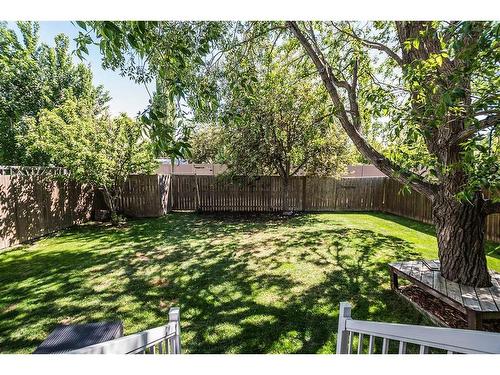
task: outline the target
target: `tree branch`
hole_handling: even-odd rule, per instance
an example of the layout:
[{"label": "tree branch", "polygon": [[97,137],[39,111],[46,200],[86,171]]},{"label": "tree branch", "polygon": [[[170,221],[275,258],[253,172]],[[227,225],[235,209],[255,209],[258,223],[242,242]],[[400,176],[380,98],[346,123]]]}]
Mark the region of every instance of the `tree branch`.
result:
[{"label": "tree branch", "polygon": [[361,42],[366,46],[370,48],[378,50],[384,52],[396,62],[399,66],[403,67],[403,61],[401,57],[395,52],[387,46],[381,43],[362,38],[356,34],[351,28],[351,32],[346,31],[341,29],[332,23],[333,26],[339,31]]},{"label": "tree branch", "polygon": [[473,125],[463,130],[450,139],[450,144],[459,144],[465,141],[471,137],[479,131],[496,125],[500,122],[500,114],[494,114],[488,116],[478,122],[477,127]]},{"label": "tree branch", "polygon": [[359,109],[356,90],[357,89],[358,75],[358,61],[357,58],[354,62],[353,71],[353,75],[352,82],[349,88],[347,89],[349,101],[350,111],[352,121],[357,130],[359,131],[361,127],[361,122]]},{"label": "tree branch", "polygon": [[415,190],[423,194],[428,197],[433,198],[437,189],[436,185],[428,182],[424,181],[422,177],[414,173],[404,170],[400,167],[377,151],[367,142],[353,123],[351,122],[337,90],[338,85],[334,83],[339,81],[334,75],[332,69],[325,60],[324,64],[307,38],[301,30],[296,21],[287,21],[287,25],[292,32],[297,38],[312,60],[316,67],[331,98],[336,110],[336,115],[342,126],[361,154],[370,160],[379,170],[402,183],[410,186]]}]

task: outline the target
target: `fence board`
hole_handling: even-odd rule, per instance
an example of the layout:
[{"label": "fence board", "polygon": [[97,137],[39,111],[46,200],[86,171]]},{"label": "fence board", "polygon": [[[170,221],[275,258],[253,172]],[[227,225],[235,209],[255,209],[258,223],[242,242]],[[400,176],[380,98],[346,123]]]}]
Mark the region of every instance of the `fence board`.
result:
[{"label": "fence board", "polygon": [[170,176],[148,175],[130,175],[123,186],[122,193],[118,201],[118,209],[127,216],[136,217],[158,217],[168,212],[170,206],[168,202],[170,187]]}]

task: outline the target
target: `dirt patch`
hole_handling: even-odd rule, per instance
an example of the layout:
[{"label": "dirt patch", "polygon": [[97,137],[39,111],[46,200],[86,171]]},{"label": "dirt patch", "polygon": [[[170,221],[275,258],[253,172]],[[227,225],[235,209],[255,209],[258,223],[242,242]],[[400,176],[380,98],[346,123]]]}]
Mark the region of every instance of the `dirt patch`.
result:
[{"label": "dirt patch", "polygon": [[[466,315],[426,292],[417,286],[413,285],[400,288],[401,293],[421,308],[434,316],[446,325],[452,328],[467,329],[467,319]],[[485,320],[483,323],[483,331],[500,332],[500,320]]]},{"label": "dirt patch", "polygon": [[153,286],[163,287],[167,287],[170,285],[170,281],[164,278],[157,278],[153,280],[152,283]]},{"label": "dirt patch", "polygon": [[78,318],[74,317],[66,317],[58,321],[59,324],[66,325],[74,324],[78,322],[79,320]]},{"label": "dirt patch", "polygon": [[151,260],[150,257],[145,254],[141,252],[136,252],[134,255],[134,260],[138,261],[147,262]]},{"label": "dirt patch", "polygon": [[161,299],[159,303],[159,309],[162,311],[168,311],[171,307],[176,306],[178,306],[178,300],[176,299],[170,301],[166,301],[162,299]]},{"label": "dirt patch", "polygon": [[2,313],[7,313],[15,310],[17,306],[17,304],[11,304],[7,306],[2,310]]}]

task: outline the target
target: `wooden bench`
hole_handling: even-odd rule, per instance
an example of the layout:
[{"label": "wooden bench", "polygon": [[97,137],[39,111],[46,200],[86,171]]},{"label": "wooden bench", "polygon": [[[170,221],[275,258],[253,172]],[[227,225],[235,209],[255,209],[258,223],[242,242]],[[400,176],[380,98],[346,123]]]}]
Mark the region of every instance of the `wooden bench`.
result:
[{"label": "wooden bench", "polygon": [[479,288],[462,285],[445,279],[441,275],[439,265],[439,261],[435,260],[429,261],[419,260],[421,261],[413,261],[390,263],[389,268],[391,275],[391,288],[400,294],[398,277],[403,278],[444,302],[467,315],[468,329],[482,330],[482,320],[493,319],[500,319],[500,274],[490,270],[493,285],[488,288]]}]

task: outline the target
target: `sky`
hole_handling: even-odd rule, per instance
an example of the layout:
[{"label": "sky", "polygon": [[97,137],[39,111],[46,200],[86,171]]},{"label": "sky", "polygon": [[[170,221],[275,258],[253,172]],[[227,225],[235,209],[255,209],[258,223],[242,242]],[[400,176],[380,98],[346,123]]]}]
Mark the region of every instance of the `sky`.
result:
[{"label": "sky", "polygon": [[[93,74],[93,80],[95,85],[102,84],[109,93],[112,98],[109,106],[111,114],[115,116],[123,112],[127,113],[130,117],[135,117],[137,113],[144,110],[148,104],[149,96],[145,87],[135,83],[126,77],[120,76],[119,72],[110,70],[103,70],[101,63],[101,55],[98,47],[92,45],[88,47],[90,53],[83,62],[91,67]],[[73,39],[78,35],[79,28],[70,22],[61,22],[40,22],[40,27],[39,34],[41,42],[54,47],[54,38],[57,34],[62,33],[66,34],[70,40],[70,50],[72,51],[77,47]],[[8,27],[17,31],[17,27],[14,22],[9,22]],[[82,62],[75,54],[73,58],[75,63]]]}]

